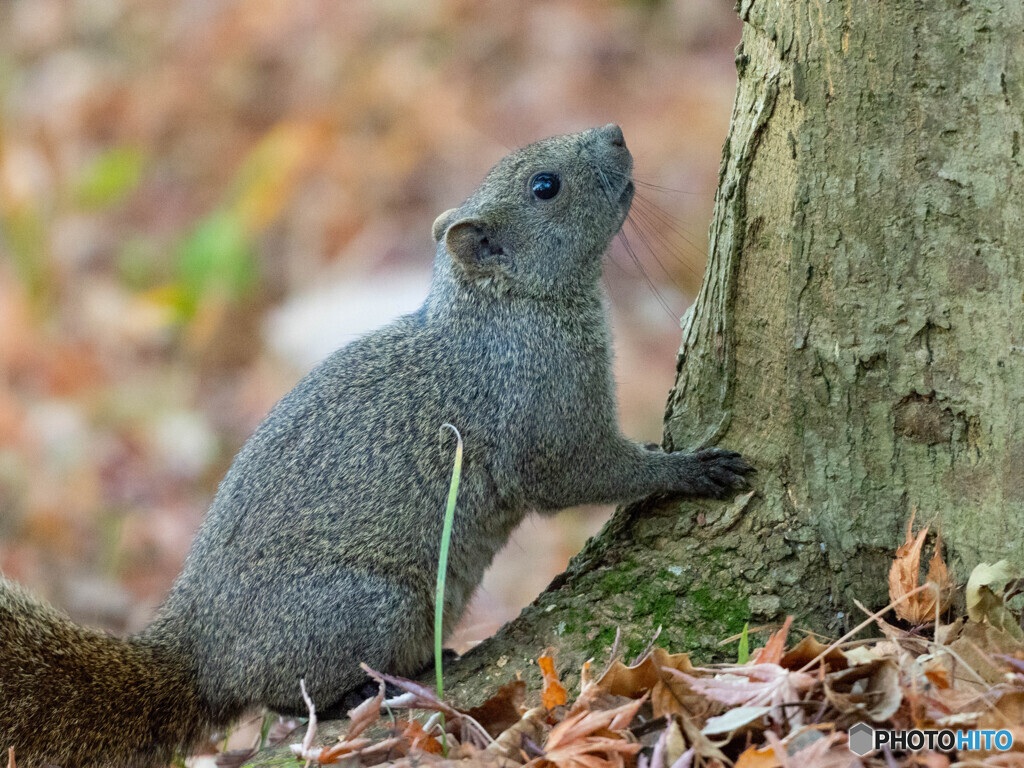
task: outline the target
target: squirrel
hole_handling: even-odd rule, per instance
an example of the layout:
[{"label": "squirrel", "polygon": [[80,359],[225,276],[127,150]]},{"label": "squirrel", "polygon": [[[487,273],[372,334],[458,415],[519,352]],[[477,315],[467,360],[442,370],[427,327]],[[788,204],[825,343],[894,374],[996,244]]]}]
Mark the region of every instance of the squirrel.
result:
[{"label": "squirrel", "polygon": [[329,711],[366,680],[358,662],[396,674],[413,674],[429,665],[433,646],[433,606],[439,545],[455,443],[442,424],[455,425],[465,444],[445,593],[444,629],[451,631],[496,553],[528,512],[548,514],[579,504],[626,502],[656,494],[722,497],[743,486],[751,466],[736,452],[720,449],[667,453],[631,441],[619,433],[601,274],[603,256],[628,214],[634,191],[631,156],[618,125],[538,141],[503,158],[463,204],[440,215],[432,227],[436,250],[431,286],[422,308],[333,352],[274,407],[237,455],[221,484],[171,592],[152,623],[137,635],[123,639],[80,626],[0,576],[0,755],[13,746],[18,767],[159,766],[251,708],[262,706],[284,714],[305,714],[300,678],[320,711]]}]

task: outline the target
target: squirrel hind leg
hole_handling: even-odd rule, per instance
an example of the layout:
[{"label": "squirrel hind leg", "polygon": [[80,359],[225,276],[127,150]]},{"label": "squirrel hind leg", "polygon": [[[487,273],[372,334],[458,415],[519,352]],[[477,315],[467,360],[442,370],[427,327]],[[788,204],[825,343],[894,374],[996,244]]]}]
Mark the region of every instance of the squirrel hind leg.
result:
[{"label": "squirrel hind leg", "polygon": [[368,680],[359,663],[383,672],[406,672],[402,659],[410,653],[429,655],[432,637],[429,619],[412,589],[387,577],[341,569],[325,577],[306,578],[289,589],[279,590],[270,603],[260,611],[273,625],[288,624],[236,638],[236,642],[254,647],[239,647],[232,655],[236,674],[252,681],[261,679],[258,685],[264,692],[259,702],[277,713],[305,717],[308,709],[301,695],[300,680],[304,680],[307,691],[319,713],[344,714],[359,688]]}]

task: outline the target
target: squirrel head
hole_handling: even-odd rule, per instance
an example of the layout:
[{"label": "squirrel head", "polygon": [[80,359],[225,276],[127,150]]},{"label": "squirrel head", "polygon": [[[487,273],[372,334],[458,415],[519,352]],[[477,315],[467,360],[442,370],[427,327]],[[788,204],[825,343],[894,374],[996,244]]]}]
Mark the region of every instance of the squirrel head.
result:
[{"label": "squirrel head", "polygon": [[628,214],[633,197],[632,158],[619,127],[611,124],[578,133],[548,138],[529,145],[505,157],[488,174],[479,188],[458,208],[444,212],[434,222],[433,235],[438,244],[438,260],[457,280],[487,289],[543,298],[560,297],[593,290],[600,279],[602,256]]}]

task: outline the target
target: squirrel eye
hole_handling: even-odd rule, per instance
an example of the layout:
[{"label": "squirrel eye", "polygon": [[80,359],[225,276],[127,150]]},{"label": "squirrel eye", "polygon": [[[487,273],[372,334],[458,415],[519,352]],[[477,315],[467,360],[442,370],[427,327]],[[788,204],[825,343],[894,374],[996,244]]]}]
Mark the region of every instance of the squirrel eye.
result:
[{"label": "squirrel eye", "polygon": [[558,193],[560,189],[560,180],[557,174],[546,172],[542,172],[533,176],[530,182],[530,189],[533,195],[539,199],[544,200],[549,200],[555,197]]}]

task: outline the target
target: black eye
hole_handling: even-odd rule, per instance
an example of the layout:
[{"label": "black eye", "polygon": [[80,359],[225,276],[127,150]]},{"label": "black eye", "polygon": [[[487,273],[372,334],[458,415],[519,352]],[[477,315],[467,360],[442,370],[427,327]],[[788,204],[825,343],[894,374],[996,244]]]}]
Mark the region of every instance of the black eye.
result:
[{"label": "black eye", "polygon": [[560,189],[560,180],[557,174],[546,172],[542,172],[533,176],[530,182],[530,189],[533,195],[539,199],[544,200],[549,200],[555,197],[558,193]]}]

